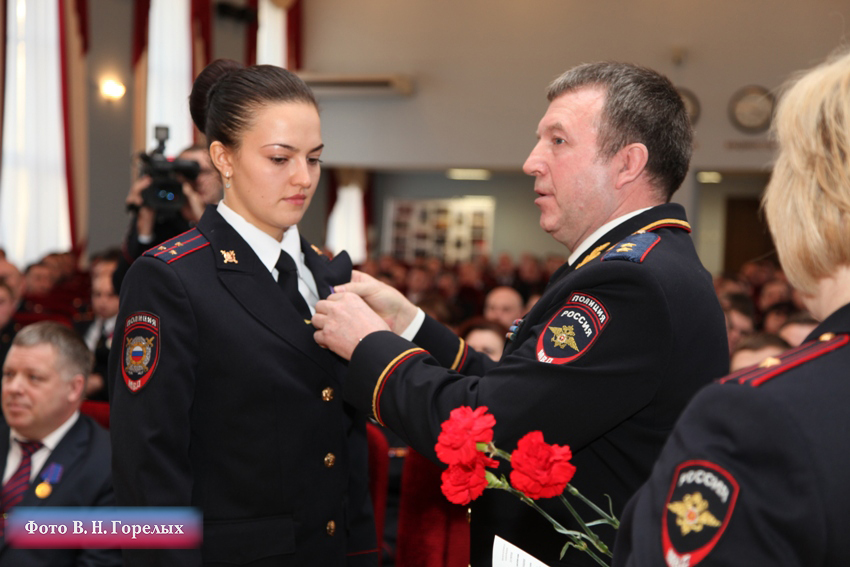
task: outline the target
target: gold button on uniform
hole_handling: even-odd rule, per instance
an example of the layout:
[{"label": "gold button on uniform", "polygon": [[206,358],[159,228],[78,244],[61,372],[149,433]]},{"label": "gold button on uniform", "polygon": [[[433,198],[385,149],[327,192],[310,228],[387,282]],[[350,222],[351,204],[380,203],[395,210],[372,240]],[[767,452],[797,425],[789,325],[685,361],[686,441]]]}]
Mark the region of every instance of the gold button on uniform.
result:
[{"label": "gold button on uniform", "polygon": [[335,464],[335,455],[332,453],[328,453],[324,458],[324,463],[327,468],[332,468]]},{"label": "gold button on uniform", "polygon": [[334,392],[333,388],[329,387],[328,387],[322,390],[322,397],[323,401],[327,402],[333,400]]},{"label": "gold button on uniform", "polygon": [[326,528],[327,534],[331,536],[335,534],[336,527],[335,522],[332,520],[327,523]]}]

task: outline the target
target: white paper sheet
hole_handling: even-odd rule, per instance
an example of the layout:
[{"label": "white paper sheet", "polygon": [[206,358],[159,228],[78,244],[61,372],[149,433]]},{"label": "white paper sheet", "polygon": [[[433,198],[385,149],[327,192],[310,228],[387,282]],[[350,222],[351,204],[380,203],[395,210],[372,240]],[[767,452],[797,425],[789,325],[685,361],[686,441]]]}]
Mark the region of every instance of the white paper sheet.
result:
[{"label": "white paper sheet", "polygon": [[547,565],[497,535],[494,538],[494,542],[492,558],[492,567],[548,567]]}]

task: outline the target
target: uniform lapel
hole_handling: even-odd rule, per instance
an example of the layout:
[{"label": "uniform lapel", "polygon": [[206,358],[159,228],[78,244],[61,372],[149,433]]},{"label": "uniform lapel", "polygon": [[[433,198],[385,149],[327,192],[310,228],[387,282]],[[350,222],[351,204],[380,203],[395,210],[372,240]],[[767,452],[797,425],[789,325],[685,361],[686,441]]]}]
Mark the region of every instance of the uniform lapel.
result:
[{"label": "uniform lapel", "polygon": [[10,438],[9,440],[10,429],[0,413],[0,423],[2,423],[2,427],[0,427],[0,460],[2,461],[2,465],[0,465],[0,476],[2,476],[3,471],[5,471],[9,448]]},{"label": "uniform lapel", "polygon": [[[10,430],[1,413],[0,415],[0,423],[2,423],[2,427],[0,427],[0,461],[2,461],[2,465],[0,465],[0,475],[1,477],[5,469],[8,456],[10,439],[9,440]],[[0,540],[0,556],[7,548],[5,537]],[[0,486],[2,486],[2,482],[0,480]]]},{"label": "uniform lapel", "polygon": [[213,209],[207,210],[197,227],[210,242],[214,254],[218,276],[223,285],[250,314],[282,339],[300,351],[325,370],[332,371],[331,362],[325,350],[318,346],[313,337],[314,328],[308,324],[282,292],[272,275],[241,236]]},{"label": "uniform lapel", "polygon": [[35,489],[42,481],[41,474],[52,464],[58,464],[61,468],[63,476],[69,471],[85,452],[91,432],[89,426],[81,415],[60,441],[36,476],[27,490],[19,506],[42,506],[50,504],[51,496],[61,487],[62,479],[54,485],[54,490],[45,498],[38,498],[35,494]]},{"label": "uniform lapel", "polygon": [[654,207],[631,218],[616,226],[596,240],[572,265],[564,264],[554,273],[549,282],[547,289],[565,276],[580,268],[584,264],[589,262],[604,254],[610,246],[614,245],[641,229],[656,221],[669,218],[680,220],[685,220],[684,210],[679,204],[668,203]]},{"label": "uniform lapel", "polygon": [[539,322],[551,310],[561,306],[565,299],[562,293],[553,291],[557,283],[575,271],[580,270],[583,263],[588,263],[603,255],[608,248],[618,243],[637,231],[658,220],[669,219],[685,220],[685,213],[683,208],[677,204],[668,203],[654,207],[625,221],[597,239],[577,261],[572,266],[566,263],[556,270],[550,279],[543,295],[528,314],[522,319],[531,323],[521,325],[514,339],[507,344],[504,354],[508,354],[523,342],[535,323]]},{"label": "uniform lapel", "polygon": [[302,237],[301,246],[306,266],[313,275],[320,298],[324,299],[332,293],[333,287],[351,281],[352,264],[348,253],[343,251],[336,255],[333,260],[329,261],[318,248],[312,245]]}]

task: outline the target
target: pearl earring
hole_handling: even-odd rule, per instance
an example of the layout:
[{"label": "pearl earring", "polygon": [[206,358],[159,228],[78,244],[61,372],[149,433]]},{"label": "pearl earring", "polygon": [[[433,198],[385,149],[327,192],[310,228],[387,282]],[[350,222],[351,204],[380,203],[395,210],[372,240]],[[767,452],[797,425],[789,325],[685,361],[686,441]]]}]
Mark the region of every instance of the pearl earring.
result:
[{"label": "pearl earring", "polygon": [[231,175],[229,171],[228,173],[225,174],[225,178],[226,180],[224,185],[225,189],[229,189],[231,187],[230,178]]}]

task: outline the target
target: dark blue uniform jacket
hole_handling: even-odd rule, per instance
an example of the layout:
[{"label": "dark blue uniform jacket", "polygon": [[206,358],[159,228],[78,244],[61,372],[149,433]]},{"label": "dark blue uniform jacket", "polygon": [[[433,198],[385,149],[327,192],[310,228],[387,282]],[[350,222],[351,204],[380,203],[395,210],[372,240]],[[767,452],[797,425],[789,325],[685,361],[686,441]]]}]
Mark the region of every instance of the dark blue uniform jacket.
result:
[{"label": "dark blue uniform jacket", "polygon": [[[466,347],[463,341],[429,318],[411,343],[385,331],[365,337],[353,354],[345,397],[358,407],[372,412],[418,451],[435,460],[434,446],[442,423],[456,406],[487,406],[497,421],[494,441],[502,450],[513,451],[519,438],[533,430],[542,430],[546,442],[571,446],[577,471],[573,483],[587,496],[606,507],[608,494],[617,513],[649,474],[651,467],[680,413],[695,391],[728,370],[728,351],[724,317],[713,290],[711,278],[697,258],[682,207],[670,203],[647,210],[611,230],[592,245],[575,266],[563,266],[553,276],[543,296],[519,324],[498,365]],[[471,507],[472,567],[490,565],[494,534],[498,535],[554,566],[565,540],[536,512],[508,493],[488,489]],[[573,527],[561,502],[542,502],[545,508],[569,527]],[[590,564],[581,552],[569,550],[563,564]],[[601,534],[613,544],[613,530]]]},{"label": "dark blue uniform jacket", "polygon": [[850,565],[850,486],[848,482],[850,427],[850,308],[848,304],[829,316],[800,346],[722,379],[700,391],[683,414],[650,477],[628,505],[617,540],[614,565],[631,567],[665,565],[841,566]]},{"label": "dark blue uniform jacket", "polygon": [[[111,430],[114,449],[115,491],[119,506],[194,506],[204,513],[203,545],[200,550],[124,551],[128,566],[252,565],[267,566],[377,564],[376,542],[368,491],[365,418],[343,402],[341,393],[346,367],[340,359],[314,342],[312,325],[306,323],[249,246],[213,207],[208,209],[196,228],[151,250],[133,264],[121,289],[121,304],[110,361]],[[306,266],[313,272],[320,295],[325,297],[333,285],[349,281],[351,265],[345,253],[331,262],[303,241]]]}]

